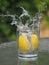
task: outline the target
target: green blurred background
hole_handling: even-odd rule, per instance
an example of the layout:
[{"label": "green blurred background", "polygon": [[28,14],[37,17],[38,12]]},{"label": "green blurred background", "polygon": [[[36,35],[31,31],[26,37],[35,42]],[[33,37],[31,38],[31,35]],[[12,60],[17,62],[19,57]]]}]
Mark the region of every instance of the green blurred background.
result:
[{"label": "green blurred background", "polygon": [[[47,27],[49,27],[49,0],[0,0],[0,15],[3,14],[8,14],[6,15],[11,14],[15,14],[19,16],[22,12],[22,9],[18,8],[21,6],[25,8],[27,11],[28,9],[29,14],[33,16],[40,10],[42,13],[42,19],[45,20]],[[2,42],[6,42],[16,40],[16,26],[14,24],[12,27],[10,23],[12,22],[12,18],[10,17],[8,17],[0,16],[0,44]]]}]

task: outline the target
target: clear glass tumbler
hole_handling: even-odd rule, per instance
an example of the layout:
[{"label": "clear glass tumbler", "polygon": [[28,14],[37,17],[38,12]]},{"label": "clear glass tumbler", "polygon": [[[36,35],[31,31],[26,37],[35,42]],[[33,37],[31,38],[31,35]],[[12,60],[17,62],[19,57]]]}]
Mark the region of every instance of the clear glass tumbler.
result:
[{"label": "clear glass tumbler", "polygon": [[39,23],[41,22],[37,21],[33,21],[33,24],[29,25],[29,26],[28,28],[27,24],[23,25],[20,26],[19,31],[18,44],[18,59],[25,61],[34,61],[38,59],[38,54],[39,40],[39,32],[40,30],[39,25],[40,27]]},{"label": "clear glass tumbler", "polygon": [[[23,13],[18,17],[17,16],[17,20],[14,15],[13,17],[13,22],[11,24],[13,25],[14,23],[17,27],[17,29],[19,33],[19,35],[17,35],[17,42],[18,40],[17,44],[18,58],[19,59],[25,61],[34,61],[38,59],[38,54],[39,42],[40,28],[41,12],[40,11],[33,17],[29,15],[27,11],[23,8],[21,7],[23,9]],[[29,18],[25,19],[25,16],[29,16]],[[23,17],[24,17],[24,18],[23,19]]]}]

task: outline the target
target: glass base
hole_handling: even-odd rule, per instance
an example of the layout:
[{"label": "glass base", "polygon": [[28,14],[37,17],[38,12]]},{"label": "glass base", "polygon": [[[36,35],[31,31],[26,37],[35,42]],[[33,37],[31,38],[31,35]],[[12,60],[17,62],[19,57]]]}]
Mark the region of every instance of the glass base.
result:
[{"label": "glass base", "polygon": [[18,59],[24,61],[37,61],[38,57],[38,55],[36,54],[33,55],[29,54],[25,55],[19,54]]}]

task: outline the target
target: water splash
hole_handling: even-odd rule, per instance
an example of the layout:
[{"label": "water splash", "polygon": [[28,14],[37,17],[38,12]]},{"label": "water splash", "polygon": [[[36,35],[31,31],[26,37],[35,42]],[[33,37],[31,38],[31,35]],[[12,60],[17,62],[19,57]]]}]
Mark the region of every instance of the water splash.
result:
[{"label": "water splash", "polygon": [[[35,24],[36,22],[36,24],[39,28],[38,24],[39,25],[38,21],[39,23],[41,19],[41,15],[40,11],[33,17],[30,16],[27,10],[26,11],[23,7],[19,7],[22,8],[23,11],[21,15],[17,18],[15,18],[17,17],[13,15],[13,17],[12,15],[13,20],[11,24],[12,25],[14,24],[18,27],[16,28],[20,31],[27,30],[31,31],[30,30],[34,31]],[[29,17],[26,21],[25,25],[21,22],[23,22],[21,18],[23,18],[23,16],[28,16]]]},{"label": "water splash", "polygon": [[26,11],[23,7],[19,7],[22,8],[23,11],[19,18],[24,17],[22,16],[26,16],[30,17],[30,16],[27,10]]},{"label": "water splash", "polygon": [[11,25],[15,25],[13,24],[17,25],[17,21],[14,15],[12,17],[13,19]]}]

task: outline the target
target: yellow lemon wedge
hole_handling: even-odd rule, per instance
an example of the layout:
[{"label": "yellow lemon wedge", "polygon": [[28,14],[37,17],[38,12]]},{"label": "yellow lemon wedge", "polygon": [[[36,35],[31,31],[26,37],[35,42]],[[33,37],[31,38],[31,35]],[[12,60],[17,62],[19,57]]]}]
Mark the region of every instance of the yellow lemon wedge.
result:
[{"label": "yellow lemon wedge", "polygon": [[38,38],[36,34],[32,34],[31,37],[32,46],[33,50],[39,49],[38,48],[39,42]]},{"label": "yellow lemon wedge", "polygon": [[28,41],[26,36],[24,35],[20,35],[19,38],[19,49],[24,52],[29,52],[29,46],[30,48],[29,44],[29,41]]}]

